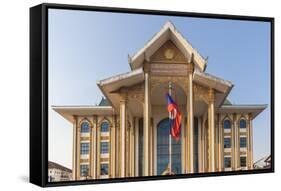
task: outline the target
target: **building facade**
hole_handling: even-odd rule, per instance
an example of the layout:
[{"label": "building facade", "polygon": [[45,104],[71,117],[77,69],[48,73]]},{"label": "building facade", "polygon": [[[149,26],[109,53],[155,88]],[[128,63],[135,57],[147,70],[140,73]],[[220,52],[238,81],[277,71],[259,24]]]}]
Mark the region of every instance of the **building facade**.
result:
[{"label": "building facade", "polygon": [[180,141],[172,141],[172,173],[179,174],[247,170],[253,168],[253,127],[252,122],[257,115],[265,109],[267,105],[233,105],[226,99],[233,86],[231,82],[206,73],[207,62],[176,29],[172,22],[168,22],[153,37],[147,44],[134,55],[129,57],[130,72],[111,77],[100,81],[97,84],[105,97],[98,106],[53,106],[53,109],[67,120],[73,124],[73,180],[124,177],[162,175],[169,162],[168,148],[169,144],[169,123],[164,94],[167,92],[168,84],[172,83],[172,96],[176,101],[182,114],[181,135]]},{"label": "building facade", "polygon": [[48,161],[48,181],[51,182],[68,181],[72,180],[72,170],[69,169],[61,165],[54,162]]}]

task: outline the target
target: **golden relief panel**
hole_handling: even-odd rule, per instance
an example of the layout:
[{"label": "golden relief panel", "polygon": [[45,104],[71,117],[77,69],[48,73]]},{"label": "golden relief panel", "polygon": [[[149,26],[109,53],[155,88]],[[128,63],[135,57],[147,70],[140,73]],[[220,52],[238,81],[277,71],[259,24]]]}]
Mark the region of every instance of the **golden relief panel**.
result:
[{"label": "golden relief panel", "polygon": [[169,84],[167,83],[171,82],[180,86],[187,96],[188,94],[188,79],[185,77],[178,77],[180,76],[175,77],[167,76],[169,77],[155,76],[151,76],[150,79],[150,92],[152,92],[155,87],[161,84]]},{"label": "golden relief panel", "polygon": [[162,63],[187,63],[187,59],[185,57],[182,53],[171,40],[169,40],[161,46],[151,57],[151,62],[157,63],[161,62]]},{"label": "golden relief panel", "polygon": [[120,93],[125,93],[126,95],[126,99],[131,100],[136,100],[140,102],[140,103],[144,103],[144,83],[141,83],[137,84],[133,86],[127,87],[123,87],[120,91]]},{"label": "golden relief panel", "polygon": [[208,89],[195,83],[193,83],[193,89],[194,93],[195,97],[194,95],[194,100],[196,101],[203,100],[207,105],[209,102],[209,94]]},{"label": "golden relief panel", "polygon": [[150,73],[153,75],[162,76],[184,76],[186,77],[188,75],[187,60],[185,56],[182,53],[175,45],[171,40],[170,40],[165,43],[150,57],[149,66]]}]

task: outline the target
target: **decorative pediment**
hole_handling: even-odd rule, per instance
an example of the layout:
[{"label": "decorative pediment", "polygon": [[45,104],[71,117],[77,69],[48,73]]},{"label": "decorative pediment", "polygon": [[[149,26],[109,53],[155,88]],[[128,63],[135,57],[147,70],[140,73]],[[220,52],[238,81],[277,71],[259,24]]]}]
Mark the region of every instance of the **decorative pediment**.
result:
[{"label": "decorative pediment", "polygon": [[187,59],[183,54],[175,45],[171,40],[169,40],[165,43],[151,56],[150,61],[152,63],[175,63],[173,64],[180,63],[187,63]]},{"label": "decorative pediment", "polygon": [[[205,71],[207,61],[199,54],[197,50],[193,48],[189,42],[178,32],[173,24],[169,21],[165,23],[165,24],[158,33],[155,34],[152,39],[147,42],[143,47],[132,56],[129,56],[129,63],[132,70],[142,67],[145,61],[158,60],[163,60],[167,61],[168,60],[173,59],[181,61],[190,59],[193,54],[194,60],[195,68],[201,71]],[[175,47],[176,48],[181,51],[176,51]],[[166,46],[170,47],[167,50]],[[160,51],[160,53],[156,52]]]}]

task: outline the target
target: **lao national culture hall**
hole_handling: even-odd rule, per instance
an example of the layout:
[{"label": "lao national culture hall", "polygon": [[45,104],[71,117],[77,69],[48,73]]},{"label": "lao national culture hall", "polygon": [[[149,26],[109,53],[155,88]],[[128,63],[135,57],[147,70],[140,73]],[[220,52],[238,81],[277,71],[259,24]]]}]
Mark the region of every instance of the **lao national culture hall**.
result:
[{"label": "lao national culture hall", "polygon": [[[236,105],[230,103],[227,98],[234,84],[226,80],[205,72],[207,65],[206,61],[176,29],[172,22],[166,22],[159,32],[154,35],[138,52],[129,58],[130,71],[119,75],[100,80],[97,84],[105,98],[96,106],[52,106],[54,110],[67,120],[73,124],[73,180],[149,176],[168,174],[181,174],[246,170],[253,168],[253,120],[265,109],[267,105]],[[172,125],[171,118],[167,109],[167,100],[165,95],[168,91],[179,111],[175,115],[181,114],[179,140],[175,140],[170,134]]]}]

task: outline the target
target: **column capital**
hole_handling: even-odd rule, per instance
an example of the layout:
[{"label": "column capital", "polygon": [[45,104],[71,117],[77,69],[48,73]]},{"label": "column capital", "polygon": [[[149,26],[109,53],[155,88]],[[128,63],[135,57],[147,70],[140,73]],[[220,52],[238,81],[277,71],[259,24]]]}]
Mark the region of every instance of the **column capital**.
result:
[{"label": "column capital", "polygon": [[236,122],[237,118],[237,114],[235,113],[233,113],[233,122]]},{"label": "column capital", "polygon": [[249,120],[251,120],[253,119],[252,113],[250,113],[248,114]]},{"label": "column capital", "polygon": [[127,102],[128,98],[127,92],[125,92],[121,91],[119,95],[120,95],[120,102]]},{"label": "column capital", "polygon": [[194,54],[192,53],[188,61],[187,67],[187,71],[189,75],[190,74],[194,72]]},{"label": "column capital", "polygon": [[187,66],[187,72],[188,74],[192,74],[194,71],[194,63],[190,62],[192,63],[188,63]]},{"label": "column capital", "polygon": [[145,73],[149,73],[150,71],[150,66],[149,62],[145,62],[143,65],[144,74]]},{"label": "column capital", "polygon": [[213,103],[215,100],[215,92],[211,87],[208,91],[208,101],[209,103]]}]

